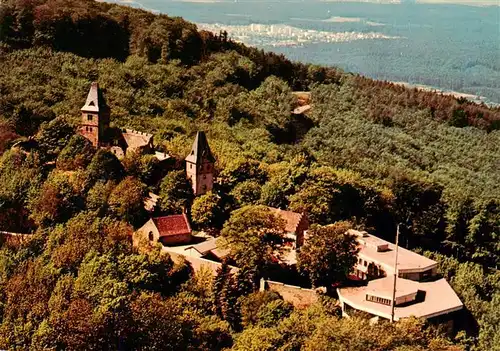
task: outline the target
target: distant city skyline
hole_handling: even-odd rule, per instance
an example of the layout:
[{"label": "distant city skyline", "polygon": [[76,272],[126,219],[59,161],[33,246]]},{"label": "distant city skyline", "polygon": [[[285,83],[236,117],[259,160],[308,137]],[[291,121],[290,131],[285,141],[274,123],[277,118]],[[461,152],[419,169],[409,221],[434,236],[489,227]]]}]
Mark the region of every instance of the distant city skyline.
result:
[{"label": "distant city skyline", "polygon": [[[500,0],[315,0],[318,2],[359,2],[387,4],[411,3],[422,4],[446,4],[453,5],[484,6],[500,6]],[[265,0],[166,0],[165,3],[172,2],[201,3],[241,2],[265,2]],[[151,2],[147,0],[144,1],[140,0],[139,1],[133,0],[96,0],[98,1],[125,4],[151,10],[156,12],[156,10],[147,8],[147,4]],[[290,0],[283,0],[283,2],[290,2]],[[306,2],[310,0],[302,0]]]}]

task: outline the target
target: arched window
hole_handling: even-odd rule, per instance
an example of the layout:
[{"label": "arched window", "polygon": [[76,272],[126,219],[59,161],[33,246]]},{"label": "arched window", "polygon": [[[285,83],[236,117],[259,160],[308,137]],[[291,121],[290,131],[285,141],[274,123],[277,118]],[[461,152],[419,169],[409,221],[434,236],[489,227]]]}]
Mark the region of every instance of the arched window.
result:
[{"label": "arched window", "polygon": [[148,237],[149,241],[153,241],[154,240],[154,236],[152,231],[150,231],[148,235]]}]

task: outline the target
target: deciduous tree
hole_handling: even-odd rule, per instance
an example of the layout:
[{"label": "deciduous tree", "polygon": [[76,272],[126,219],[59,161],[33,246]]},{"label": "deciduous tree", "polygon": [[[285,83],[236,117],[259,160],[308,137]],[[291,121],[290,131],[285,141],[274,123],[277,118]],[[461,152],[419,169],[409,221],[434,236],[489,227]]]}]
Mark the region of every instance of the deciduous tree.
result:
[{"label": "deciduous tree", "polygon": [[265,206],[245,206],[240,209],[233,211],[230,218],[225,224],[221,233],[222,238],[225,244],[231,251],[231,256],[235,259],[238,266],[244,266],[257,267],[258,270],[263,268],[267,264],[273,262],[275,253],[282,241],[285,225],[284,220],[278,217]]},{"label": "deciduous tree", "polygon": [[312,228],[308,232],[308,238],[298,255],[297,260],[298,269],[302,272],[308,275],[313,285],[317,287],[322,286],[331,287],[332,284],[345,280],[357,261],[357,243],[354,237],[346,232],[352,226],[346,222],[338,222],[332,225]]}]

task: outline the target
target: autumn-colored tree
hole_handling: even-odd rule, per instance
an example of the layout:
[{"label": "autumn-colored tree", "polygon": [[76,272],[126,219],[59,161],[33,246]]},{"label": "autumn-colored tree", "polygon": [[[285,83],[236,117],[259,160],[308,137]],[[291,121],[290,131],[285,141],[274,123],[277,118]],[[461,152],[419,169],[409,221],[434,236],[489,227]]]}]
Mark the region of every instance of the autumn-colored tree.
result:
[{"label": "autumn-colored tree", "polygon": [[116,186],[111,193],[108,200],[109,210],[112,214],[118,218],[126,221],[135,225],[141,224],[141,220],[145,217],[145,213],[143,201],[144,199],[146,186],[134,177],[127,177]]},{"label": "autumn-colored tree", "polygon": [[58,225],[50,234],[48,240],[48,252],[51,256],[51,260],[56,267],[72,270],[76,269],[89,251],[94,250],[100,252],[106,251],[112,248],[129,247],[132,233],[132,228],[125,223],[108,218],[96,218],[93,213],[83,212],[69,220],[65,225]]},{"label": "autumn-colored tree", "polygon": [[50,225],[68,220],[73,215],[84,208],[84,202],[78,188],[80,181],[77,177],[70,178],[66,174],[55,172],[43,183],[42,189],[32,189],[28,206],[31,211],[31,217],[37,225],[42,226]]}]

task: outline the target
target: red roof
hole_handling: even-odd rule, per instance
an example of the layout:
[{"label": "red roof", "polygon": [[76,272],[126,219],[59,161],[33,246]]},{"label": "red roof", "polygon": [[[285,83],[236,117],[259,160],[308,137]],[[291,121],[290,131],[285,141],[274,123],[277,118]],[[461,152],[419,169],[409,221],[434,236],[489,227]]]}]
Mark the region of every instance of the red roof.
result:
[{"label": "red roof", "polygon": [[191,234],[191,229],[188,220],[185,214],[179,215],[173,215],[153,218],[153,221],[159,232],[160,237],[166,236],[170,236],[184,234]]}]

